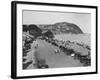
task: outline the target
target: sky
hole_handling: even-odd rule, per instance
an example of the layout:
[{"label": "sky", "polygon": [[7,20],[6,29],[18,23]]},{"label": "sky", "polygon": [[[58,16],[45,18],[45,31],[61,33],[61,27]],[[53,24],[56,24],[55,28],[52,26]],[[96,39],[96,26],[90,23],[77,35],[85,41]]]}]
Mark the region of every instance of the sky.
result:
[{"label": "sky", "polygon": [[36,11],[32,10],[34,11],[24,10],[23,13],[23,24],[54,24],[58,22],[66,22],[73,23],[79,26],[81,30],[85,33],[90,33],[91,31],[91,14],[87,13],[78,13],[64,12],[58,12],[44,11]]}]

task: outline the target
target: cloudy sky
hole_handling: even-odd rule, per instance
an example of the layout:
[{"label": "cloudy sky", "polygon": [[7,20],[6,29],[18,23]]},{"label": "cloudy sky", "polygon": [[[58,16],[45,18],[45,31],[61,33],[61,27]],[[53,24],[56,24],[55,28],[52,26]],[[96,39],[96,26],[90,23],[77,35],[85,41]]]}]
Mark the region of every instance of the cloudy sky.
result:
[{"label": "cloudy sky", "polygon": [[90,33],[91,31],[91,14],[88,14],[84,13],[86,14],[82,13],[73,13],[65,12],[67,13],[63,12],[54,12],[40,11],[30,11],[27,10],[23,11],[23,24],[53,24],[59,22],[66,22],[73,23],[77,25],[81,28],[84,33]]}]

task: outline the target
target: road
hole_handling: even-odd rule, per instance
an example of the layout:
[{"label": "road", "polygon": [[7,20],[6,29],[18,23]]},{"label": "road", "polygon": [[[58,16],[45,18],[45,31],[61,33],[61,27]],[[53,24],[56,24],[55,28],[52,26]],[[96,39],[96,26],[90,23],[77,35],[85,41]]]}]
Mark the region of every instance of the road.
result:
[{"label": "road", "polygon": [[[55,54],[54,50],[56,49],[60,49],[58,47],[51,45],[53,44],[48,43],[44,40],[37,40],[37,42],[39,45],[38,49],[36,51],[42,56],[46,59],[46,64],[49,65],[49,68],[57,68],[70,67],[78,67],[83,66],[82,63],[79,62],[79,60],[74,60],[73,57],[69,56],[67,56],[62,52],[59,53],[61,54]],[[34,68],[32,64],[28,66],[27,69],[33,69]]]}]

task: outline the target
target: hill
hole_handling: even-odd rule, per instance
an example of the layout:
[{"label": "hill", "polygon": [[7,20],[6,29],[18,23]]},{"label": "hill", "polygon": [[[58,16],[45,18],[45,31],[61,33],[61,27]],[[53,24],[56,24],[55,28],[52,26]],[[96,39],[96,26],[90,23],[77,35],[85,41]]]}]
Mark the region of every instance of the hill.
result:
[{"label": "hill", "polygon": [[55,34],[67,33],[78,34],[82,34],[83,33],[82,30],[79,28],[80,27],[75,24],[66,22],[58,22],[60,23],[51,24],[47,24],[37,25],[43,32],[47,32],[45,31],[50,30]]}]

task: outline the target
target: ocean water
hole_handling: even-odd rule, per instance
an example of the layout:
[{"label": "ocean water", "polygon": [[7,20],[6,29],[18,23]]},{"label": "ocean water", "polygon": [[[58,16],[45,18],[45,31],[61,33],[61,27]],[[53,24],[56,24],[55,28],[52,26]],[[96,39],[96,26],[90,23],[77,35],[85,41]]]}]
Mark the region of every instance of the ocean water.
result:
[{"label": "ocean water", "polygon": [[69,40],[72,42],[76,42],[85,44],[91,46],[91,35],[89,34],[57,34],[56,36],[55,34],[55,39],[62,40],[66,41]]}]

